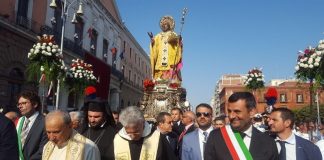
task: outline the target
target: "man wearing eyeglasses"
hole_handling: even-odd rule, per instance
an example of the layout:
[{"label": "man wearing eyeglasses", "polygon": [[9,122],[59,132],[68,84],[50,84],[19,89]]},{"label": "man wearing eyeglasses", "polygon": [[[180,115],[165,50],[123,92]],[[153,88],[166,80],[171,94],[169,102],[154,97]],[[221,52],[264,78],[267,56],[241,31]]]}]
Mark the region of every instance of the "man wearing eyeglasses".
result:
[{"label": "man wearing eyeglasses", "polygon": [[198,128],[194,131],[184,136],[182,146],[181,154],[181,158],[184,160],[204,160],[203,155],[205,147],[206,142],[209,134],[213,129],[212,124],[212,107],[209,105],[204,103],[200,103],[196,108],[196,115],[197,121],[199,128]]},{"label": "man wearing eyeglasses", "polygon": [[17,128],[18,139],[19,147],[19,155],[20,159],[39,160],[41,159],[44,145],[46,144],[48,140],[45,129],[45,120],[43,115],[39,111],[41,108],[41,104],[39,96],[34,92],[29,91],[25,91],[20,94],[17,106],[22,116],[18,121],[16,128]]}]

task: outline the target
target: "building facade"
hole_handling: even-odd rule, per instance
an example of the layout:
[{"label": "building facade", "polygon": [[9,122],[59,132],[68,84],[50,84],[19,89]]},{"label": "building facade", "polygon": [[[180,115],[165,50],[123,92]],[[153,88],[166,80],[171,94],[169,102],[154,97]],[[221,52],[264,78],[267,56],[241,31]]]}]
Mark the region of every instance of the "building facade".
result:
[{"label": "building facade", "polygon": [[[98,0],[94,1],[86,0],[81,0],[83,12],[83,16],[78,16],[74,17],[73,13],[77,12],[79,8],[79,0],[67,0],[68,11],[65,26],[63,52],[66,65],[70,65],[72,59],[82,59],[94,65],[94,69],[95,75],[98,79],[97,89],[98,97],[108,101],[113,109],[117,110],[128,105],[137,105],[143,96],[142,81],[150,76],[150,64],[148,56],[122,22],[115,0]],[[1,3],[0,10],[0,52],[0,103],[1,107],[15,107],[16,101],[16,96],[23,90],[38,90],[41,96],[42,90],[36,82],[27,82],[26,68],[28,64],[27,54],[30,49],[37,40],[37,35],[48,34],[54,35],[56,43],[60,45],[62,33],[62,22],[61,17],[63,10],[63,0],[55,0],[57,8],[50,8],[51,0],[8,0]],[[63,87],[60,92],[60,97],[59,106],[63,109],[72,108],[77,109],[82,106],[84,97],[72,98],[74,97],[68,89]],[[53,100],[54,96],[45,99],[48,110],[53,109]],[[77,23],[70,23],[75,18]]]},{"label": "building facade", "polygon": [[[277,101],[274,106],[277,107],[283,107],[288,108],[293,110],[302,108],[310,105],[310,100],[309,83],[303,83],[296,80],[272,80],[270,84],[271,85],[267,85],[263,88],[253,92],[255,96],[257,103],[257,112],[261,113],[264,112],[267,106],[264,96],[270,86],[277,89],[278,95]],[[248,91],[243,83],[244,75],[224,75],[218,83],[219,85],[218,99],[217,101],[219,102],[216,107],[218,111],[218,115],[227,114],[227,110],[226,108],[228,103],[227,101],[230,95],[236,92],[243,91]],[[324,104],[324,94],[323,90],[320,90],[318,99],[320,104]],[[315,102],[312,104],[316,104],[316,100],[316,99],[314,99]]]}]

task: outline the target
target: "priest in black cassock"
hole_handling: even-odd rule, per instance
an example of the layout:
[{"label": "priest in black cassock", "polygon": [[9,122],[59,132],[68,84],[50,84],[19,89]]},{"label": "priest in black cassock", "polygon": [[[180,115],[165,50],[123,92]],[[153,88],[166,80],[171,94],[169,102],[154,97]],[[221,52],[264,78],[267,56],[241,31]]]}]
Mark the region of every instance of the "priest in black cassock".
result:
[{"label": "priest in black cassock", "polygon": [[101,159],[102,160],[115,160],[113,152],[114,150],[113,141],[114,137],[117,132],[110,108],[109,107],[105,102],[96,100],[92,100],[87,102],[86,102],[84,106],[85,122],[83,127],[83,131],[81,131],[82,135],[83,135],[93,141],[98,147],[100,151]]},{"label": "priest in black cassock", "polygon": [[143,113],[138,107],[134,106],[130,106],[121,111],[119,119],[123,126],[123,127],[116,135],[114,141],[114,154],[116,159],[120,159],[137,160],[141,159],[150,160],[173,160],[177,159],[175,155],[167,141],[166,137],[145,121]]}]

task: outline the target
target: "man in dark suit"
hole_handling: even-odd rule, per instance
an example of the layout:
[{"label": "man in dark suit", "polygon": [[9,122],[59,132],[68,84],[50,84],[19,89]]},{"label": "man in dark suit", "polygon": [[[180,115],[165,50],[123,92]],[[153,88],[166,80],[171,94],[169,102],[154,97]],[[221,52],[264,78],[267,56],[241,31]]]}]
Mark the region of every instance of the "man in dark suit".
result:
[{"label": "man in dark suit", "polygon": [[204,156],[204,160],[224,159],[228,160],[235,159],[249,159],[253,158],[255,160],[274,160],[278,158],[278,153],[276,145],[273,139],[257,130],[252,124],[252,118],[256,111],[256,102],[254,97],[252,93],[246,92],[236,92],[231,95],[228,100],[227,112],[229,117],[230,125],[215,130],[211,132],[208,138],[205,149]]},{"label": "man in dark suit", "polygon": [[176,155],[178,155],[177,150],[177,143],[178,137],[176,133],[172,132],[172,121],[171,114],[170,114],[166,112],[161,112],[157,115],[156,120],[156,122],[157,130],[161,132],[161,134],[165,135],[165,137],[169,143],[172,150],[175,154]]},{"label": "man in dark suit", "polygon": [[17,129],[19,146],[19,155],[20,159],[36,160],[40,160],[42,156],[43,147],[47,142],[48,140],[45,129],[45,120],[43,115],[39,112],[41,105],[39,96],[35,92],[25,91],[20,94],[17,106],[22,116],[19,120],[17,125]]},{"label": "man in dark suit", "polygon": [[196,115],[197,121],[199,128],[198,128],[194,131],[184,136],[182,144],[181,157],[184,160],[199,160],[203,159],[203,155],[205,146],[209,133],[213,130],[212,123],[213,116],[212,115],[212,107],[209,105],[204,103],[200,103],[196,108]]},{"label": "man in dark suit", "polygon": [[17,134],[13,122],[6,117],[1,113],[0,114],[0,124],[1,122],[0,129],[0,160],[17,160],[19,159],[17,139]]},{"label": "man in dark suit", "polygon": [[290,110],[286,108],[275,108],[270,115],[269,125],[270,127],[271,132],[276,133],[277,137],[276,136],[277,145],[279,153],[279,159],[282,160],[294,159],[299,160],[321,160],[322,156],[320,151],[318,147],[310,141],[309,141],[298,136],[297,136],[292,132],[295,120],[294,115],[294,113]]},{"label": "man in dark suit", "polygon": [[171,116],[173,125],[172,127],[172,131],[176,133],[179,136],[184,129],[185,127],[183,123],[181,122],[183,114],[182,110],[180,108],[174,107],[176,108],[172,108],[171,111]]}]

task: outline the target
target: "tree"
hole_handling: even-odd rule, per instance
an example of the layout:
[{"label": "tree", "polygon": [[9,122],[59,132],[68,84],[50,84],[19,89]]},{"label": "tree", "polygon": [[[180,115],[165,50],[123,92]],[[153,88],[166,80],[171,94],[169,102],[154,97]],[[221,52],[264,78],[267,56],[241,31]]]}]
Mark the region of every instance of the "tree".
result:
[{"label": "tree", "polygon": [[[293,111],[295,114],[296,122],[302,122],[317,121],[317,114],[313,114],[318,112],[316,107],[310,108],[309,106],[305,106],[307,107],[304,107],[300,109],[295,110]],[[320,105],[319,107],[321,120],[323,123],[324,119],[324,105]]]}]

